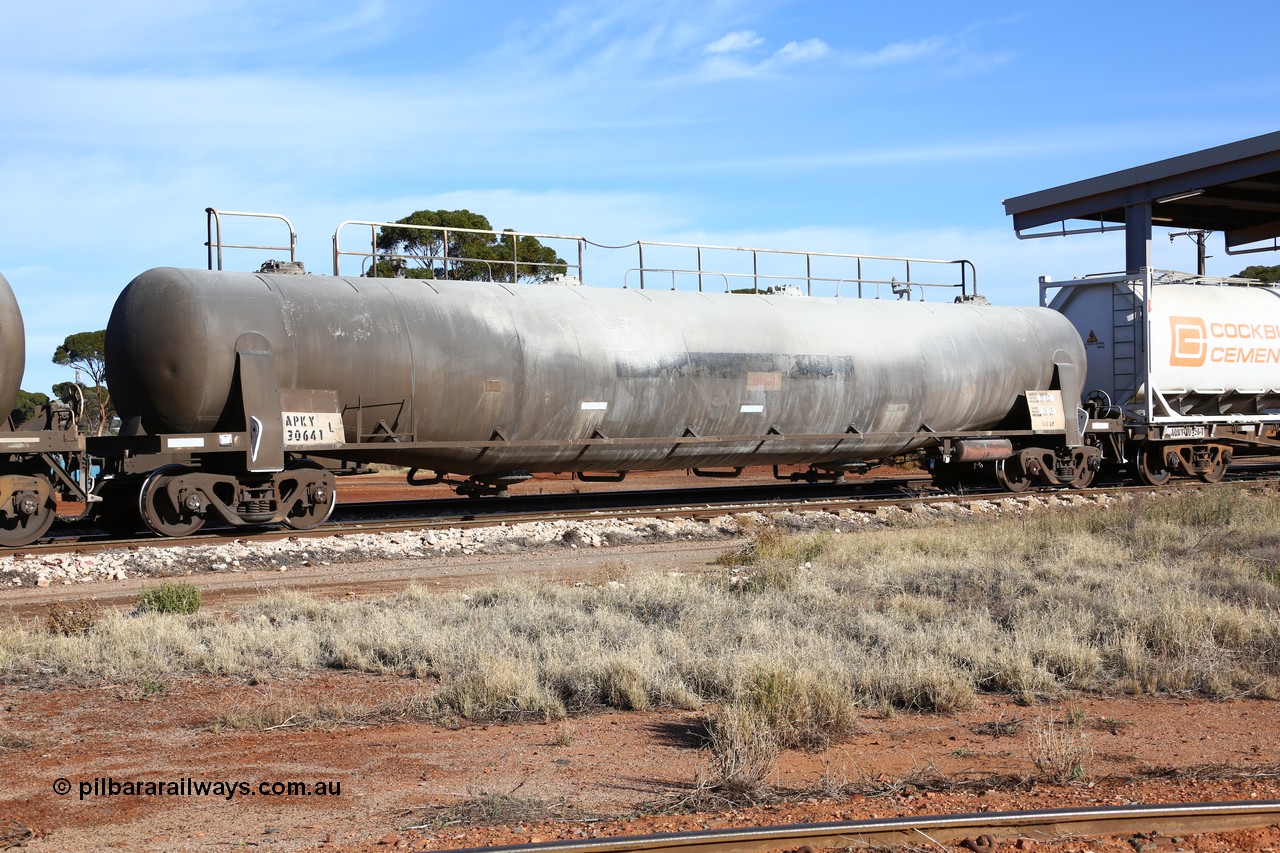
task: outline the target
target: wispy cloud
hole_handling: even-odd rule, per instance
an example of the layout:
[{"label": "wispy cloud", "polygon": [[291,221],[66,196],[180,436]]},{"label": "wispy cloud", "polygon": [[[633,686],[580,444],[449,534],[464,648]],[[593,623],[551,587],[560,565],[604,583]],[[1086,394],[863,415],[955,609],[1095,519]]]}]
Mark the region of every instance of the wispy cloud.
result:
[{"label": "wispy cloud", "polygon": [[267,6],[248,0],[188,0],[179,4],[150,0],[117,0],[109,4],[83,4],[51,26],[49,8],[41,4],[19,4],[5,11],[6,30],[24,33],[24,39],[12,41],[0,57],[0,68],[113,71],[124,70],[142,74],[188,72],[233,64],[243,69],[283,64],[314,67],[328,64],[338,57],[348,57],[394,36],[398,27],[417,26],[416,17],[425,16],[426,8],[389,9],[387,0],[355,0],[333,14],[296,0],[278,0]]},{"label": "wispy cloud", "polygon": [[877,68],[921,61],[938,56],[954,48],[953,42],[946,37],[934,36],[921,39],[894,42],[874,51],[850,51],[844,54],[842,58],[846,65],[861,68]]},{"label": "wispy cloud", "polygon": [[778,63],[790,63],[808,61],[822,58],[831,52],[830,47],[819,38],[811,38],[801,42],[791,41],[786,44],[773,55],[773,60]]},{"label": "wispy cloud", "polygon": [[[859,171],[884,167],[927,165],[979,164],[1069,156],[1080,157],[1091,152],[1116,150],[1116,143],[1098,128],[1098,133],[1063,133],[1055,129],[1043,132],[978,136],[972,136],[922,144],[891,143],[883,144],[870,143],[826,150],[807,149],[756,156],[684,162],[668,171],[701,174],[713,172],[802,173],[806,172]],[[1125,127],[1138,134],[1143,126],[1139,123],[1111,125],[1118,132]],[[1143,142],[1128,145],[1137,152],[1143,149]]]},{"label": "wispy cloud", "polygon": [[[749,44],[741,38],[745,33],[732,33],[707,47],[708,58],[698,71],[704,79],[717,80],[766,76],[785,66],[822,59],[831,53],[831,49],[822,39],[812,38],[801,41],[789,41],[780,48],[760,60],[750,61],[739,55],[748,47],[758,47],[766,42],[763,38],[747,31],[752,37]],[[734,37],[736,46],[715,50],[711,47]]]},{"label": "wispy cloud", "polygon": [[729,33],[707,45],[705,49],[708,54],[721,54],[745,50],[763,44],[764,39],[751,30],[740,30]]},{"label": "wispy cloud", "polygon": [[989,70],[1008,61],[1013,56],[1008,52],[991,53],[975,50],[969,43],[969,29],[952,36],[936,35],[893,41],[875,49],[858,49],[846,46],[835,46],[818,37],[789,41],[766,55],[758,56],[761,48],[767,46],[767,38],[753,30],[735,30],[707,44],[703,52],[706,58],[700,70],[708,79],[745,78],[765,76],[791,64],[826,60],[846,70],[867,72],[910,65],[944,76],[959,72],[969,72]]}]

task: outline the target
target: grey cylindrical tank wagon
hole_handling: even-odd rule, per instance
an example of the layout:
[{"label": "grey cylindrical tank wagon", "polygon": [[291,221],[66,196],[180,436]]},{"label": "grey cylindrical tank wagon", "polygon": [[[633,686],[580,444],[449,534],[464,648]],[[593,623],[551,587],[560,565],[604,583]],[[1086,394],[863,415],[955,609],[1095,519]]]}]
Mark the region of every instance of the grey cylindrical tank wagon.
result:
[{"label": "grey cylindrical tank wagon", "polygon": [[7,280],[0,274],[0,408],[0,494],[0,546],[11,547],[29,544],[42,536],[59,516],[59,496],[87,508],[77,515],[73,511],[62,518],[69,520],[86,516],[91,482],[90,464],[83,453],[84,444],[70,407],[59,402],[48,404],[22,424],[12,417],[23,377],[25,364],[25,329],[17,299]]},{"label": "grey cylindrical tank wagon", "polygon": [[343,420],[342,446],[325,453],[485,478],[514,472],[617,471],[806,463],[830,466],[901,453],[927,444],[932,436],[988,430],[1006,421],[1027,390],[1055,388],[1055,367],[1062,368],[1061,397],[1073,411],[1085,362],[1080,335],[1059,313],[1041,308],[757,294],[731,294],[401,279],[277,275],[160,268],[140,274],[120,295],[111,316],[106,339],[109,386],[123,419],[137,418],[149,433],[203,433],[242,427],[237,388],[237,355],[248,335],[272,356],[278,389],[335,392]]},{"label": "grey cylindrical tank wagon", "polygon": [[8,281],[0,274],[0,407],[6,417],[15,404],[25,369],[25,331],[20,309],[15,295]]}]

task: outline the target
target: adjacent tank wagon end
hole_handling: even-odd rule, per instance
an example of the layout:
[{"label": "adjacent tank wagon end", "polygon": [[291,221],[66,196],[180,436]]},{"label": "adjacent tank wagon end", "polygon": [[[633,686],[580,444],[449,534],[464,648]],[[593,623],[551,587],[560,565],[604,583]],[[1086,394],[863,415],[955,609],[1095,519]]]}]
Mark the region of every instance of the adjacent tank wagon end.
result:
[{"label": "adjacent tank wagon end", "polygon": [[76,507],[60,517],[66,522],[87,517],[93,504],[91,467],[84,452],[84,441],[77,428],[76,418],[70,407],[60,402],[47,404],[29,420],[19,423],[15,408],[25,366],[25,328],[17,299],[7,280],[0,274],[0,405],[6,415],[0,421],[0,546],[13,547],[29,544],[45,534],[59,517],[60,500]]}]

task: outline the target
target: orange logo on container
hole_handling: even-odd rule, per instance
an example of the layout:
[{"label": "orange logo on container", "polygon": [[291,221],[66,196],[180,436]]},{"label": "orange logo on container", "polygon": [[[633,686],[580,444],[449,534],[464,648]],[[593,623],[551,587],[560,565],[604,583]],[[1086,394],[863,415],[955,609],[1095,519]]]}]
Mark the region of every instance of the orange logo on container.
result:
[{"label": "orange logo on container", "polygon": [[1180,316],[1171,316],[1170,320],[1172,339],[1172,348],[1169,362],[1170,366],[1191,367],[1204,366],[1208,352],[1206,328],[1204,321],[1200,318]]}]

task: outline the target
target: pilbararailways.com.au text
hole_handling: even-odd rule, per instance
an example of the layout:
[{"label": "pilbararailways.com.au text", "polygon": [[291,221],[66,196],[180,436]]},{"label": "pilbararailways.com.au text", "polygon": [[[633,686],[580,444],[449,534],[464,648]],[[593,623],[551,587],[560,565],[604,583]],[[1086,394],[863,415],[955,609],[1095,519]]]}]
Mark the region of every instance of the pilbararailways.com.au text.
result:
[{"label": "pilbararailways.com.au text", "polygon": [[186,777],[171,779],[118,780],[112,777],[96,777],[89,780],[81,780],[73,786],[70,780],[61,777],[53,782],[53,789],[56,794],[64,796],[77,789],[80,801],[92,797],[132,796],[137,797],[220,797],[230,801],[236,797],[261,796],[321,796],[334,797],[341,796],[341,780],[303,781],[299,780],[251,782],[242,780],[214,780]]}]

